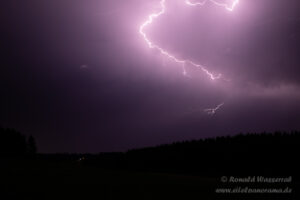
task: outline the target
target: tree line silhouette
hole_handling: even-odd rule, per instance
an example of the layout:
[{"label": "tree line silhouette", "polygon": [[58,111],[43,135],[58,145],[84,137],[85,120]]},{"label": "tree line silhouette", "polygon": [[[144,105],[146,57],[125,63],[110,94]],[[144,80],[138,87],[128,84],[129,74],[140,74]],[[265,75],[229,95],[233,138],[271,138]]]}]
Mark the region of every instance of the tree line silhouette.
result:
[{"label": "tree line silhouette", "polygon": [[[207,174],[222,175],[230,173],[250,175],[249,172],[256,174],[276,174],[280,173],[283,174],[297,173],[300,168],[298,160],[298,152],[300,152],[300,131],[291,131],[293,132],[257,133],[240,134],[233,136],[226,136],[196,140],[177,142],[157,146],[138,149],[132,149],[125,152],[119,152],[92,154],[39,154],[36,158],[39,160],[76,162],[81,165],[96,166],[100,168],[124,170],[160,172],[191,174]],[[35,140],[33,136],[26,137],[19,132],[13,129],[6,129],[0,128],[0,154],[5,155],[36,155],[37,149]]]},{"label": "tree line silhouette", "polygon": [[300,132],[296,131],[291,132],[257,133],[240,134],[233,136],[228,136],[204,139],[180,142],[139,149],[133,149],[123,153],[106,153],[95,155],[86,155],[85,164],[90,165],[97,165],[104,168],[110,168],[136,170],[179,173],[190,174],[207,174],[222,175],[230,173],[251,175],[248,173],[259,174],[288,174],[297,172],[300,168],[298,162],[298,153],[300,149]]},{"label": "tree line silhouette", "polygon": [[0,127],[0,154],[5,155],[12,155],[16,156],[23,155],[33,155],[37,153],[37,148],[35,140],[36,139],[32,136],[27,137],[19,132],[13,129],[5,129]]}]

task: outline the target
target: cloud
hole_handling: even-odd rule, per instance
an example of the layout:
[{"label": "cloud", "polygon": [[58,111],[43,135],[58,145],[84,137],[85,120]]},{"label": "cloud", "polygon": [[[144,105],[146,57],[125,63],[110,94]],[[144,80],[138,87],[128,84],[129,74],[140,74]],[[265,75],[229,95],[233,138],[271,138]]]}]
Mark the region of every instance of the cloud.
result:
[{"label": "cloud", "polygon": [[87,69],[89,66],[86,64],[82,64],[80,67],[80,69]]}]

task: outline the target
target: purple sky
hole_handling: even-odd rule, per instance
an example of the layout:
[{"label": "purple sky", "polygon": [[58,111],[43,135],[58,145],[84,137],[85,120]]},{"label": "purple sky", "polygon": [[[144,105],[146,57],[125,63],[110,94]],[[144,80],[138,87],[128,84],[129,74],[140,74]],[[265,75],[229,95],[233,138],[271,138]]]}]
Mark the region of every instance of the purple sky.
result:
[{"label": "purple sky", "polygon": [[[15,128],[27,135],[31,134],[36,137],[40,152],[85,152],[116,151],[183,140],[194,139],[252,131],[267,131],[300,129],[300,67],[300,0],[242,0],[233,12],[228,12],[223,8],[208,4],[203,7],[189,7],[184,4],[184,0],[167,0],[167,12],[146,29],[149,39],[180,58],[186,58],[205,65],[210,71],[221,74],[231,81],[212,81],[200,71],[188,65],[187,70],[191,78],[183,77],[181,66],[167,59],[155,50],[151,50],[139,34],[139,27],[147,18],[150,13],[160,9],[158,0],[36,0],[20,1],[6,0],[1,2],[0,10],[1,38],[0,97],[0,126]],[[202,109],[214,107],[221,102],[226,103],[214,116],[205,114]]]}]

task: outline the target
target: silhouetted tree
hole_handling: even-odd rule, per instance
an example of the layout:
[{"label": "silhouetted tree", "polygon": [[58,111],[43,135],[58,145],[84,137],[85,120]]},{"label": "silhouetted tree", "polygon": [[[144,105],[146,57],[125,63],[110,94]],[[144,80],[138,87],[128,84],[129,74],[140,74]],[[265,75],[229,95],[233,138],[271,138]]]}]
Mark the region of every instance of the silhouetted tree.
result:
[{"label": "silhouetted tree", "polygon": [[0,128],[0,154],[13,155],[26,155],[27,153],[31,154],[35,154],[37,150],[35,140],[31,135],[27,141],[25,136],[19,132],[13,129],[8,129]]},{"label": "silhouetted tree", "polygon": [[36,154],[37,150],[36,143],[34,137],[31,135],[30,134],[28,141],[27,150],[28,148],[28,153],[32,155],[32,154]]}]

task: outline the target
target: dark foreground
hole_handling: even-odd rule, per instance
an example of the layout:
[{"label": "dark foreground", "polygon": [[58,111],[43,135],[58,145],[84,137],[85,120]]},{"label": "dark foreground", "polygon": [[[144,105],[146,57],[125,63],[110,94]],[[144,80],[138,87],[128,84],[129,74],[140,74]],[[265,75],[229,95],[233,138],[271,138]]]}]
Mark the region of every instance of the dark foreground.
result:
[{"label": "dark foreground", "polygon": [[0,169],[0,199],[21,199],[25,198],[52,199],[71,199],[75,198],[88,199],[136,199],[140,200],[155,199],[252,199],[300,199],[298,195],[299,181],[299,153],[300,148],[299,131],[289,134],[278,133],[272,134],[253,134],[202,140],[181,142],[142,149],[131,150],[127,152],[91,154],[39,154],[9,155],[2,154]]},{"label": "dark foreground", "polygon": [[[296,179],[286,183],[266,183],[262,184],[254,183],[230,183],[226,182],[220,177],[189,175],[160,173],[133,171],[103,169],[98,167],[81,165],[81,163],[68,161],[67,162],[57,161],[44,161],[34,160],[8,159],[1,168],[1,195],[5,195],[11,198],[16,196],[18,200],[24,197],[28,198],[51,199],[70,199],[79,197],[83,199],[296,199],[295,189],[300,185]],[[224,188],[236,188],[238,187],[261,188],[290,188],[294,190],[292,193],[260,194],[227,194],[221,191],[217,194],[216,190]]]}]

